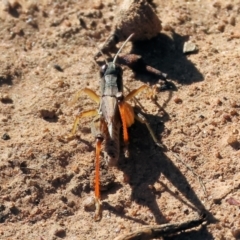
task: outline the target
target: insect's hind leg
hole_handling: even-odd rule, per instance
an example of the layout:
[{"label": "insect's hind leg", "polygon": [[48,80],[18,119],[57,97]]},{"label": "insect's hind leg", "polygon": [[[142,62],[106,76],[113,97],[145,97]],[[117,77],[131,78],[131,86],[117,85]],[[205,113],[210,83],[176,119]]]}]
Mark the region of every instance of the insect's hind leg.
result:
[{"label": "insect's hind leg", "polygon": [[162,148],[164,148],[162,144],[160,143],[159,142],[154,133],[150,125],[145,117],[140,113],[136,113],[135,115],[135,119],[144,124],[145,124],[152,138],[156,145]]},{"label": "insect's hind leg", "polygon": [[100,192],[100,155],[102,143],[104,139],[101,133],[96,136],[96,149],[95,172],[95,208],[96,206],[95,215],[95,220],[98,221],[100,220],[101,216],[101,209]]}]

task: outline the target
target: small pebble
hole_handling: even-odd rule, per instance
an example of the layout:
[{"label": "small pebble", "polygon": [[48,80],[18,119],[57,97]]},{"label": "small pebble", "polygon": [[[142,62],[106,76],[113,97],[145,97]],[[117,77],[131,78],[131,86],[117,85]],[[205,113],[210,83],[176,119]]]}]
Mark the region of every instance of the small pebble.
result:
[{"label": "small pebble", "polygon": [[93,196],[89,196],[91,197],[87,197],[83,202],[83,205],[86,210],[94,210],[95,208],[95,198]]},{"label": "small pebble", "polygon": [[233,129],[232,132],[234,134],[239,134],[239,130],[237,129]]},{"label": "small pebble", "polygon": [[72,171],[77,174],[81,171],[80,170],[78,166],[76,165],[75,164],[72,168]]},{"label": "small pebble", "polygon": [[229,19],[229,23],[233,26],[237,25],[236,24],[236,18],[233,16],[232,15]]},{"label": "small pebble", "polygon": [[213,3],[213,7],[217,8],[221,8],[221,3],[218,1],[217,1]]},{"label": "small pebble", "polygon": [[222,105],[222,101],[219,99],[217,99],[217,105],[221,106]]},{"label": "small pebble", "polygon": [[237,239],[239,239],[240,237],[240,228],[238,229],[233,228],[232,230],[231,228],[231,232],[233,236]]},{"label": "small pebble", "polygon": [[230,135],[227,140],[227,143],[235,149],[239,149],[240,147],[240,143],[237,138],[238,137],[234,135]]},{"label": "small pebble", "polygon": [[68,202],[67,205],[68,207],[72,208],[76,205],[74,201],[72,200]]},{"label": "small pebble", "polygon": [[215,154],[216,158],[221,159],[222,157],[220,153],[221,152],[216,152]]},{"label": "small pebble", "polygon": [[220,23],[217,27],[217,30],[221,32],[224,32],[225,28],[225,24],[224,23]]},{"label": "small pebble", "polygon": [[63,70],[60,65],[56,64],[53,65],[53,66],[57,71],[62,72],[63,72]]},{"label": "small pebble", "polygon": [[230,113],[231,116],[238,116],[238,112],[234,109],[235,110],[231,110]]},{"label": "small pebble", "polygon": [[39,111],[42,118],[47,119],[52,119],[56,117],[56,111],[54,110],[42,109]]},{"label": "small pebble", "polygon": [[198,50],[195,44],[194,43],[189,41],[190,42],[186,42],[184,43],[183,52],[186,53],[192,53],[197,51]]},{"label": "small pebble", "polygon": [[230,205],[240,206],[240,201],[235,199],[236,198],[231,197],[226,200]]},{"label": "small pebble", "polygon": [[9,133],[4,133],[2,137],[3,140],[9,140],[10,138],[11,137],[7,134]]},{"label": "small pebble", "polygon": [[63,238],[66,236],[66,231],[67,230],[63,229],[59,228],[61,229],[56,229],[54,233],[54,235],[58,237]]},{"label": "small pebble", "polygon": [[103,4],[101,0],[94,0],[93,3],[93,8],[98,10],[103,8]]},{"label": "small pebble", "polygon": [[236,101],[232,101],[234,102],[231,102],[231,107],[236,108],[238,107],[238,105]]},{"label": "small pebble", "polygon": [[223,119],[227,121],[231,121],[231,116],[228,114],[224,114],[223,117]]},{"label": "small pebble", "polygon": [[182,103],[182,99],[178,97],[176,97],[175,96],[174,101],[176,104],[181,104]]},{"label": "small pebble", "polygon": [[233,8],[233,4],[229,3],[227,4],[226,4],[225,8],[228,10],[232,10]]},{"label": "small pebble", "polygon": [[5,94],[1,94],[0,97],[0,101],[5,104],[13,103],[13,100],[8,96],[10,95]]}]

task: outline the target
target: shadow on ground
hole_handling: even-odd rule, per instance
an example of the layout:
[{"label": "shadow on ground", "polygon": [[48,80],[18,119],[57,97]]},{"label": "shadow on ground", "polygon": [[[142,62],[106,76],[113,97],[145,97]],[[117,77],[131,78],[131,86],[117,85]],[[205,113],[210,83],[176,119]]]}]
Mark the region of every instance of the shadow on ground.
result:
[{"label": "shadow on ground", "polygon": [[[186,178],[172,160],[168,158],[162,149],[155,145],[145,125],[137,122],[129,129],[130,141],[129,151],[131,155],[129,159],[122,159],[119,164],[119,169],[130,178],[129,183],[132,189],[131,199],[140,205],[147,207],[151,211],[155,218],[156,224],[162,224],[168,222],[157,203],[157,198],[161,198],[161,193],[157,193],[148,186],[153,186],[157,181],[163,186],[164,190],[168,192],[175,198],[188,208],[197,213],[202,214],[206,214],[208,222],[215,222],[215,220],[211,213],[207,211],[205,207],[200,200],[188,182]],[[169,237],[165,239],[189,239],[189,237],[196,239],[212,239],[211,234],[206,230],[208,229],[204,227],[197,231],[185,232],[178,235],[173,238]],[[156,119],[156,116],[147,115],[145,114],[148,120],[157,136],[163,131],[163,124],[159,128],[158,124],[153,125],[153,123],[161,122],[161,119]],[[171,190],[163,183],[159,181],[159,177],[162,175],[176,188],[177,192]],[[146,223],[141,220],[135,219],[130,219],[134,221],[139,222],[145,225]],[[182,194],[186,198],[184,199],[179,196],[178,192]]]},{"label": "shadow on ground", "polygon": [[[134,43],[131,52],[132,53],[140,55],[147,64],[167,74],[169,80],[172,80],[182,84],[190,84],[194,82],[202,81],[204,79],[202,74],[188,58],[183,52],[183,48],[184,42],[188,41],[188,36],[182,36],[174,32],[170,34],[171,36],[161,33],[156,37],[150,40],[146,41],[138,42]],[[156,80],[151,76],[144,75],[136,75],[137,79],[144,82],[152,82]]]}]

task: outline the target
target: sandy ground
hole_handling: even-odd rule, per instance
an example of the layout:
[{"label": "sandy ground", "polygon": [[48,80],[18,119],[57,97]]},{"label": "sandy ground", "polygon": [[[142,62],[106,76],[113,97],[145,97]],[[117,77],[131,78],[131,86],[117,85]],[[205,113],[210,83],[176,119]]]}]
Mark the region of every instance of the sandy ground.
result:
[{"label": "sandy ground", "polygon": [[[209,224],[163,239],[240,239],[240,78],[239,62],[240,58],[240,1],[183,1],[153,1],[158,16],[162,22],[163,30],[156,38],[133,46],[129,43],[123,52],[127,53],[132,52],[140,54],[148,64],[168,74],[168,78],[171,88],[158,92],[156,102],[151,101],[144,92],[137,97],[142,106],[146,117],[165,149],[157,148],[144,125],[138,122],[130,128],[130,159],[120,159],[118,167],[108,169],[102,164],[102,182],[106,191],[102,191],[103,209],[102,219],[98,223],[93,220],[94,211],[84,211],[84,200],[94,194],[93,184],[94,172],[95,140],[90,131],[91,118],[81,119],[75,140],[63,142],[61,136],[67,135],[71,130],[75,115],[79,112],[97,107],[85,94],[73,105],[69,104],[75,93],[86,86],[99,93],[99,68],[92,58],[97,50],[87,37],[88,35],[100,46],[109,36],[119,2],[111,1],[55,1],[48,0],[30,1],[10,1],[13,7],[8,11],[7,1],[0,2],[0,136],[0,238],[5,240],[26,239],[46,240],[51,239],[111,239],[145,225],[189,220],[195,216],[199,210],[205,212],[209,220]],[[134,74],[130,68],[123,66],[124,83],[129,89],[133,89],[145,83],[157,88],[163,82],[146,74]],[[191,40],[197,47],[199,52],[187,55],[183,54],[183,43]],[[79,16],[83,16],[86,26],[80,26]],[[200,176],[206,189],[206,193],[199,180],[193,172]]]}]

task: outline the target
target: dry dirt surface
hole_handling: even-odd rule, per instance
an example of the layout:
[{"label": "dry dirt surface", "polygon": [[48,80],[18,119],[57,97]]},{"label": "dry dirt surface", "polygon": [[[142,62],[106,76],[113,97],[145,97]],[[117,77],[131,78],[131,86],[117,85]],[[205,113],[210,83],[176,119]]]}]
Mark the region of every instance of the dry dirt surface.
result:
[{"label": "dry dirt surface", "polygon": [[[90,196],[94,195],[95,138],[91,133],[91,118],[81,119],[75,138],[70,141],[63,141],[62,136],[69,134],[76,114],[81,111],[97,108],[96,104],[83,94],[75,104],[70,104],[71,100],[80,89],[87,87],[99,93],[99,65],[92,59],[97,50],[88,36],[100,47],[113,29],[113,24],[120,1],[32,0],[9,1],[3,0],[0,4],[0,199],[0,238],[5,240],[26,239],[48,240],[55,239],[73,240],[78,239],[112,239],[135,230],[142,226],[187,221],[197,216],[199,212],[204,212],[208,220],[208,224],[159,239],[240,239],[240,72],[239,68],[240,56],[240,1],[179,0],[162,1],[158,0],[150,1],[162,23],[162,31],[154,39],[136,44],[128,43],[123,52],[140,54],[148,65],[168,74],[168,83],[147,74],[135,73],[127,67],[123,67],[124,85],[131,90],[145,83],[157,89],[156,100],[152,101],[145,92],[138,95],[136,99],[141,103],[143,112],[160,142],[164,145],[164,149],[156,146],[145,126],[137,122],[129,129],[130,139],[130,157],[126,160],[122,155],[116,168],[108,168],[102,160],[102,185],[102,219],[98,222],[93,221],[94,211],[84,209],[84,202]],[[199,49],[193,54],[183,54],[183,43],[191,41]]]}]

